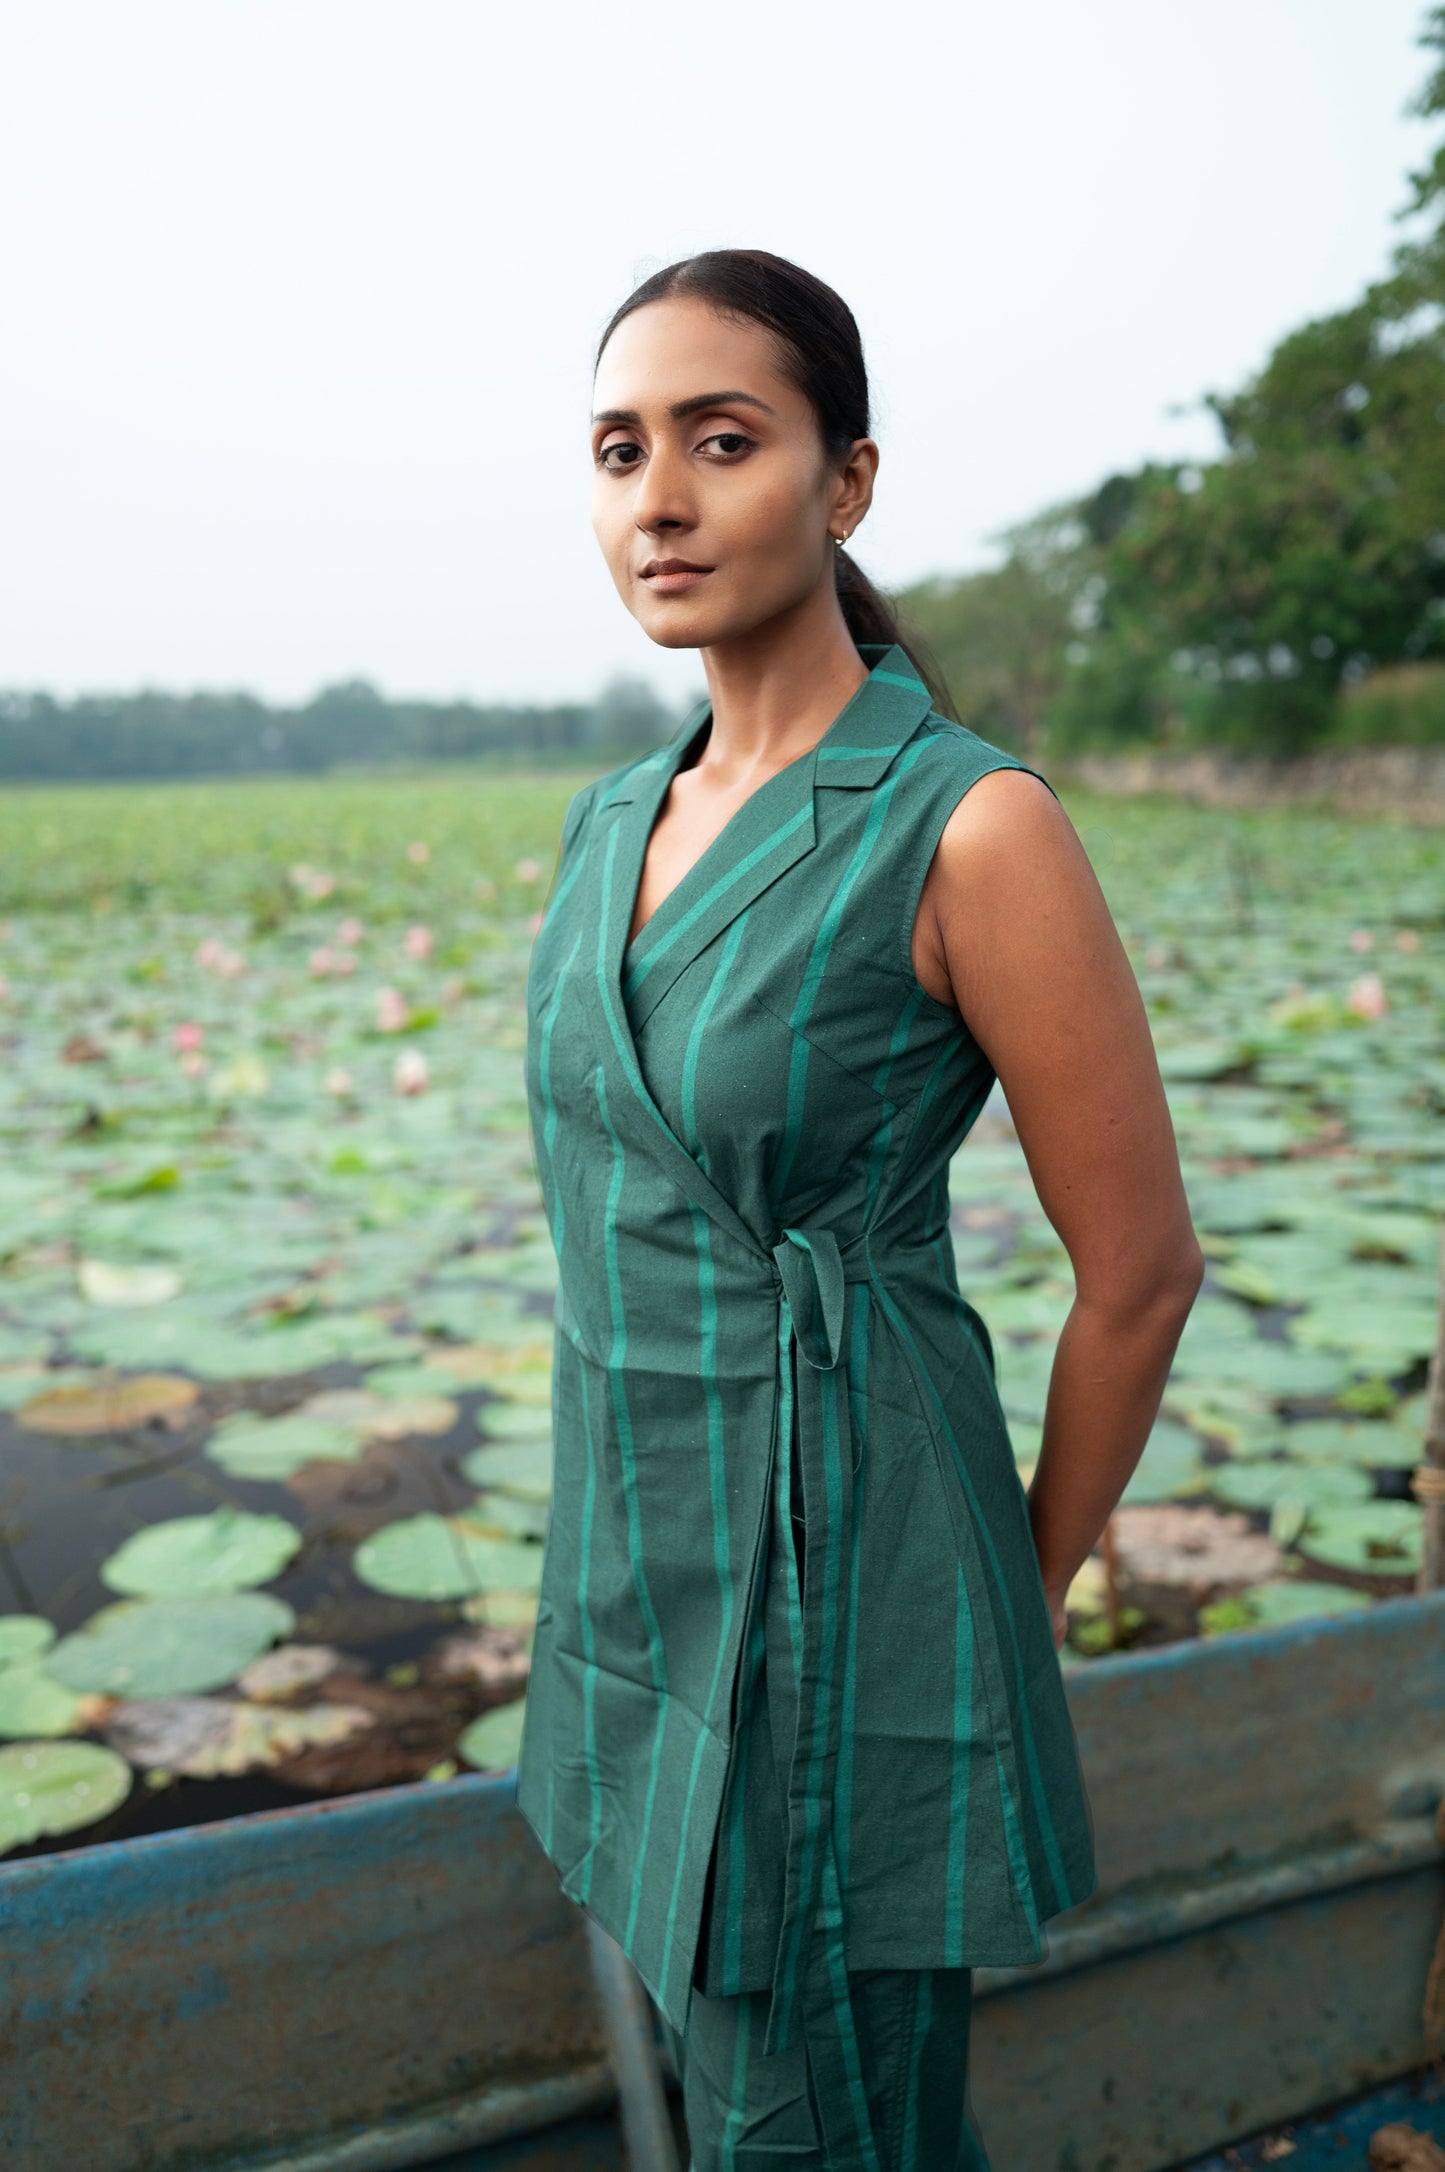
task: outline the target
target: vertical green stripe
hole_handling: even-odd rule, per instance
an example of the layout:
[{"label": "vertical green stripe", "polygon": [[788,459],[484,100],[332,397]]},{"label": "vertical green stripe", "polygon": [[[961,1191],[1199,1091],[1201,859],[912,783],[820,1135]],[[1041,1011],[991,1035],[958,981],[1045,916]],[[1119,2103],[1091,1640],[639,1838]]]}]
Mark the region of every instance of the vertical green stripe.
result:
[{"label": "vertical green stripe", "polygon": [[[716,1704],[732,1630],[734,1595],[730,1566],[730,1536],[726,1477],[724,1409],[718,1383],[718,1304],[708,1216],[691,1201],[689,1211],[697,1259],[700,1314],[700,1377],[705,1402],[714,1565],[719,1587],[720,1622],[706,1707],[697,1733],[679,1829],[677,1861],[666,1920],[666,1948],[659,1989],[663,1998],[674,1944],[683,1873],[687,1860],[687,1835],[695,1791],[710,1730],[720,1732]],[[684,1074],[684,1127],[689,1150],[697,1151],[695,1092],[696,1072],[703,1036],[742,933],[740,923],[729,939],[689,1035]]]},{"label": "vertical green stripe", "polygon": [[[854,2016],[852,2011],[841,1931],[841,1904],[833,1849],[825,1846],[823,1872],[825,1913],[838,1928],[827,1940],[827,1966],[832,2004],[833,2026],[842,2060],[849,2107],[857,2144],[857,2162],[864,2172],[883,2172],[874,2140]],[[828,2086],[825,2072],[823,2086]]]},{"label": "vertical green stripe", "polygon": [[801,1032],[810,1014],[825,973],[834,940],[851,891],[874,850],[897,784],[913,765],[926,743],[921,741],[905,750],[884,782],[873,790],[861,835],[836,890],[825,911],[805,969],[798,997],[788,1020],[796,1033],[790,1053],[787,1124],[768,1193],[775,1205],[783,1196],[802,1131],[809,1045]]},{"label": "vertical green stripe", "polygon": [[588,1389],[585,1366],[578,1365],[584,1431],[587,1439],[587,1474],[584,1491],[580,1548],[579,1607],[584,1663],[584,1756],[589,1788],[589,1846],[580,1895],[584,1901],[590,1897],[592,1875],[601,1821],[601,1779],[597,1752],[596,1709],[597,1670],[594,1627],[588,1602],[596,1487],[596,1453],[588,1407]]},{"label": "vertical green stripe", "polygon": [[731,2094],[720,2144],[720,2172],[736,2172],[738,2147],[746,2107],[752,2035],[756,2002],[755,1995],[741,1998],[737,2011]]},{"label": "vertical green stripe", "polygon": [[719,1862],[714,1904],[724,1908],[723,1991],[736,1994],[741,1982],[742,1941],[745,1901],[745,1838],[748,1767],[752,1731],[761,1719],[753,1692],[765,1651],[765,1620],[763,1606],[759,1604],[748,1652],[743,1716],[734,1744],[731,1779],[731,1799],[726,1860]]},{"label": "vertical green stripe", "polygon": [[916,1999],[908,2058],[904,2124],[900,2142],[897,2172],[917,2172],[921,2066],[924,2048],[930,2029],[932,2016],[933,1976],[929,1969],[916,1972]]},{"label": "vertical green stripe", "polygon": [[[633,1870],[630,1904],[623,1944],[631,1946],[641,1902],[648,1841],[658,1782],[669,1701],[663,1643],[646,1576],[636,1478],[635,1451],[625,1380],[627,1333],[623,1288],[618,1261],[617,1210],[626,1180],[626,1155],[608,1107],[605,1066],[598,1064],[595,1074],[596,1099],[612,1151],[612,1168],[604,1214],[603,1253],[613,1332],[607,1370],[617,1432],[627,1523],[630,1568],[647,1636],[650,1669],[659,1700],[642,1824]],[[606,1000],[605,948],[608,924],[605,895],[613,864],[614,830],[605,863],[604,909],[599,918],[595,976],[604,1004]]]},{"label": "vertical green stripe", "polygon": [[[543,1110],[540,1144],[552,1176],[556,1206],[552,1232],[561,1282],[565,1284],[563,1261],[566,1219],[565,1200],[556,1184],[553,1153],[559,1118],[551,1077],[551,1043],[567,976],[581,943],[580,929],[560,968],[551,1000],[544,1011],[539,1034],[538,1078]],[[550,1850],[554,1844],[555,1756],[548,1756],[543,1829],[544,1844]],[[565,897],[576,878],[580,855],[557,890],[558,901]],[[593,1811],[595,1817],[597,1774],[589,1762],[589,1786],[593,1794]],[[592,1653],[588,1650],[583,1655],[588,1668],[583,1688],[590,1682]],[[584,1541],[583,1566],[584,1588],[586,1575],[586,1545]],[[593,1449],[588,1429],[589,1468]]]},{"label": "vertical green stripe", "polygon": [[[946,1408],[903,1314],[879,1281],[879,1297],[890,1320],[913,1359],[915,1373],[925,1381],[968,1501],[973,1526],[991,1565],[993,1579],[1008,1626],[1016,1688],[1018,1723],[1030,1780],[1035,1795],[1041,1838],[1063,1909],[1073,1905],[1051,1817],[1027,1699],[1021,1649],[1009,1584],[987,1519],[974,1486],[967,1459],[953,1431]],[[1035,1902],[1026,1866],[1020,1898],[1033,1919]],[[1012,1809],[1012,1796],[1001,1764],[1000,1778],[1006,1828]]]},{"label": "vertical green stripe", "polygon": [[954,1727],[945,1900],[945,1965],[962,1966],[967,1865],[967,1834],[971,1761],[972,1701],[975,1656],[973,1623],[965,1575],[960,1561],[957,1570],[955,1626]]},{"label": "vertical green stripe", "polygon": [[[739,882],[774,851],[789,840],[800,827],[812,818],[812,806],[809,800],[794,815],[751,851],[740,858],[664,934],[658,937],[645,956],[627,974],[623,983],[624,997],[629,1000],[634,997],[654,965],[693,927],[701,916],[736,887]],[[651,925],[650,919],[639,935],[639,943]]]},{"label": "vertical green stripe", "polygon": [[840,1884],[845,1896],[848,1887],[853,1785],[859,1607],[864,1501],[869,1460],[867,1428],[869,1285],[853,1285],[854,1300],[847,1361],[854,1422],[859,1430],[860,1454],[853,1489],[849,1599],[840,1731],[834,1795],[834,1820]]}]

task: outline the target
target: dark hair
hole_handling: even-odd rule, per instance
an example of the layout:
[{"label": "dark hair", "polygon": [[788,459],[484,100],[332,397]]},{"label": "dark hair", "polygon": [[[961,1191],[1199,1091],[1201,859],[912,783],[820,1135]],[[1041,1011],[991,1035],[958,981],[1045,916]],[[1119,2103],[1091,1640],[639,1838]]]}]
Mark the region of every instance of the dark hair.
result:
[{"label": "dark hair", "polygon": [[[597,363],[617,325],[634,310],[655,301],[676,296],[696,296],[725,316],[756,321],[773,335],[783,370],[813,404],[828,456],[841,457],[857,439],[869,435],[869,392],[861,337],[852,311],[832,288],[793,262],[763,250],[726,248],[703,252],[674,262],[644,279],[613,314],[597,345]],[[900,643],[927,687],[935,709],[951,717],[955,712],[945,679],[928,646],[911,629],[904,631],[891,601],[874,585],[841,546],[835,552],[837,595],[854,643]]]}]

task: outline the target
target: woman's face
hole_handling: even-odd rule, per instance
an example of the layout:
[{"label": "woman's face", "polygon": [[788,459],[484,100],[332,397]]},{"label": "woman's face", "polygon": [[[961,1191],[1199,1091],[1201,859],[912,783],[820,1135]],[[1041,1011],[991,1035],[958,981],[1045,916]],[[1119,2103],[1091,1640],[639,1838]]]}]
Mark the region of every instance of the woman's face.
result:
[{"label": "woman's face", "polygon": [[[695,296],[644,304],[621,321],[602,352],[595,383],[591,446],[594,462],[593,525],[622,601],[656,643],[673,648],[705,647],[749,632],[833,582],[833,533],[853,527],[867,507],[876,455],[872,439],[860,439],[846,462],[827,461],[815,412],[805,395],[780,372],[771,334],[754,321],[731,322]],[[662,569],[673,559],[703,571],[670,576]]]}]

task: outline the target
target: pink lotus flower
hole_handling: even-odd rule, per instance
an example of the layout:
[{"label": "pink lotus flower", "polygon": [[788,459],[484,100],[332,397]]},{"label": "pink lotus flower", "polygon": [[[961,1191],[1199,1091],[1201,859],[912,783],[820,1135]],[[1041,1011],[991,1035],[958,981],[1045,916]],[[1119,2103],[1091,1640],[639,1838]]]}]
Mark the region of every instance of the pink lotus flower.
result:
[{"label": "pink lotus flower", "polygon": [[1346,1007],[1352,1014],[1368,1020],[1377,1020],[1385,1015],[1389,1007],[1385,986],[1379,974],[1372,972],[1360,976],[1351,986]]},{"label": "pink lotus flower", "polygon": [[542,872],[541,865],[536,859],[528,857],[519,860],[515,866],[514,872],[517,880],[529,884],[538,880]]},{"label": "pink lotus flower", "polygon": [[289,878],[293,884],[309,900],[315,902],[323,900],[333,892],[336,886],[336,877],[329,872],[311,867],[308,862],[294,863],[288,871]]},{"label": "pink lotus flower", "polygon": [[182,1053],[195,1051],[202,1047],[204,1040],[204,1031],[201,1024],[190,1022],[176,1024],[172,1033],[172,1045],[175,1050]]},{"label": "pink lotus flower", "polygon": [[349,1096],[354,1089],[351,1073],[342,1067],[332,1067],[326,1072],[323,1083],[327,1093],[337,1097]]},{"label": "pink lotus flower", "polygon": [[214,938],[207,938],[199,945],[195,954],[199,964],[223,977],[236,978],[247,970],[244,956]]},{"label": "pink lotus flower", "polygon": [[403,948],[409,957],[420,960],[429,957],[433,947],[433,937],[430,929],[422,925],[414,925],[407,930],[403,940]]},{"label": "pink lotus flower", "polygon": [[429,1071],[425,1056],[419,1050],[411,1049],[400,1052],[393,1067],[393,1087],[396,1092],[409,1095],[424,1092],[429,1084]]},{"label": "pink lotus flower", "polygon": [[1394,940],[1397,949],[1406,954],[1413,954],[1419,951],[1420,938],[1417,932],[1411,929],[1402,929],[1397,932]]},{"label": "pink lotus flower", "polygon": [[335,962],[335,955],[327,946],[321,946],[309,953],[309,969],[314,977],[325,977],[332,972]]},{"label": "pink lotus flower", "polygon": [[376,1003],[376,1017],[378,1030],[384,1033],[398,1032],[405,1028],[409,1019],[409,1010],[404,996],[395,987],[385,987],[378,992]]},{"label": "pink lotus flower", "polygon": [[364,926],[360,919],[349,915],[340,922],[337,932],[337,942],[344,946],[353,947],[361,942],[364,932]]},{"label": "pink lotus flower", "polygon": [[1374,948],[1374,937],[1368,930],[1360,928],[1353,931],[1349,937],[1349,946],[1352,951],[1361,954],[1367,953]]},{"label": "pink lotus flower", "polygon": [[423,865],[430,859],[430,847],[424,840],[415,840],[406,847],[406,856],[413,865]]}]

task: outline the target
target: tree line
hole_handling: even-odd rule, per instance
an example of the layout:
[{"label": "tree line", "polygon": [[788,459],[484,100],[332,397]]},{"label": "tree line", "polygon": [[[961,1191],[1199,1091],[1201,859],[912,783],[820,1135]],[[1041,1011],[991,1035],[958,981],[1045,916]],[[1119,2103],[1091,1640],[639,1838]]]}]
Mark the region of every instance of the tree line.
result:
[{"label": "tree line", "polygon": [[345,765],[393,765],[501,756],[531,762],[578,756],[607,762],[655,746],[677,722],[646,682],[619,676],[593,702],[551,706],[391,701],[364,679],[328,687],[302,707],[273,707],[247,693],[170,694],[153,690],[120,696],[87,696],[65,703],[43,693],[0,693],[0,778],[7,781],[248,775],[269,772],[321,772]]}]

